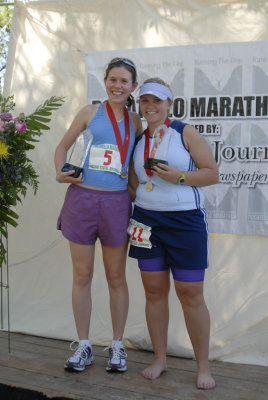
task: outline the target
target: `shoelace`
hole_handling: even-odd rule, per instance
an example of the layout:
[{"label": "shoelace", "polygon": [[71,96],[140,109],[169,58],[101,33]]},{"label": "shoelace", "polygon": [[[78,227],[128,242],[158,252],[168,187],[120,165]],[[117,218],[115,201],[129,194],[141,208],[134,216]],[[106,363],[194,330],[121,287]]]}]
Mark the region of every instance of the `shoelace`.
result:
[{"label": "shoelace", "polygon": [[106,347],[103,351],[109,350],[111,355],[111,358],[125,358],[127,357],[127,353],[126,353],[124,348],[119,348],[119,347],[115,345],[111,345],[111,346]]},{"label": "shoelace", "polygon": [[[87,352],[85,350],[86,345],[80,345],[80,343],[79,342],[75,340],[70,345],[70,349],[75,352],[72,357],[79,357],[85,360],[87,359]],[[78,343],[76,347],[73,347],[74,343],[75,344]]]}]

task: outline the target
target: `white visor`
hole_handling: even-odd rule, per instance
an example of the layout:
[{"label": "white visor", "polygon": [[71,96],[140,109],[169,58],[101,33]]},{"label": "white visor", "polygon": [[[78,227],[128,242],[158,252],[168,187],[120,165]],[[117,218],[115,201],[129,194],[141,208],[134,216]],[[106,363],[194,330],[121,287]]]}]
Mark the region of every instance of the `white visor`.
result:
[{"label": "white visor", "polygon": [[139,97],[146,94],[150,94],[155,96],[162,100],[166,100],[168,98],[172,100],[173,96],[171,91],[167,86],[154,82],[149,82],[142,85],[139,92]]}]

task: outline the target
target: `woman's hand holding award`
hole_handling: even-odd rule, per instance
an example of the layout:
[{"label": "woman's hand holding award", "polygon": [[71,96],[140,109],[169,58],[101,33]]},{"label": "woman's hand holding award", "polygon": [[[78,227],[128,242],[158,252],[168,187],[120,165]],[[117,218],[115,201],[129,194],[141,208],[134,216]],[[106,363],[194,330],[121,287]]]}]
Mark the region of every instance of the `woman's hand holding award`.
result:
[{"label": "woman's hand holding award", "polygon": [[63,172],[67,172],[73,170],[75,171],[71,176],[75,178],[79,177],[79,176],[83,171],[83,167],[88,153],[93,139],[93,136],[90,129],[86,129],[80,133],[75,142],[72,148],[70,156],[68,160],[64,165],[61,170]]},{"label": "woman's hand holding award", "polygon": [[171,135],[171,131],[165,124],[156,128],[153,134],[152,141],[151,152],[150,150],[149,131],[147,128],[145,140],[144,157],[144,166],[146,173],[149,178],[145,185],[145,190],[150,192],[153,188],[153,184],[150,178],[153,174],[152,170],[154,169],[154,166],[158,166],[159,163],[168,164],[167,159],[167,155],[170,142]]}]

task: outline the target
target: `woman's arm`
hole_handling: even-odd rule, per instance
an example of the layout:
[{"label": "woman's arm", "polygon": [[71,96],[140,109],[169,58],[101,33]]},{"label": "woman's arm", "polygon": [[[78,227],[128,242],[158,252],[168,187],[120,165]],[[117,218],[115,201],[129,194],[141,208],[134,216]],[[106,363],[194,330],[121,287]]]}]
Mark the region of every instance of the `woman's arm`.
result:
[{"label": "woman's arm", "polygon": [[[132,156],[129,163],[128,176],[128,191],[130,195],[131,199],[131,201],[134,201],[136,196],[136,190],[139,184],[137,176],[134,169],[134,164]],[[136,138],[142,134],[142,130],[143,130],[141,121],[140,117],[137,113],[131,112],[131,119],[135,132],[135,134]]]},{"label": "woman's arm", "polygon": [[129,164],[128,179],[128,191],[130,195],[131,199],[131,201],[134,201],[136,196],[136,190],[139,184],[137,176],[134,169],[134,164],[133,159],[132,157]]},{"label": "woman's arm", "polygon": [[135,132],[135,134],[136,138],[141,135],[141,134],[143,130],[140,115],[136,113],[132,112],[129,114],[131,115],[131,119]]},{"label": "woman's arm", "polygon": [[69,128],[56,148],[55,153],[54,160],[56,171],[56,178],[59,182],[70,183],[78,183],[82,181],[82,172],[78,178],[70,177],[75,171],[62,172],[61,169],[66,161],[67,153],[69,149],[73,144],[78,135],[85,129],[89,121],[92,119],[96,112],[98,106],[94,105],[87,105],[81,109],[75,117]]}]

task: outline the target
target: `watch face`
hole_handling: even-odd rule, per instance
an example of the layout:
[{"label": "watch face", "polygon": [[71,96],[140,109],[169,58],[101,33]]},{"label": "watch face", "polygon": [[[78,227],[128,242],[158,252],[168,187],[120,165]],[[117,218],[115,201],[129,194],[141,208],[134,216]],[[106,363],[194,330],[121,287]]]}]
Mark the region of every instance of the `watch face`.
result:
[{"label": "watch face", "polygon": [[182,176],[179,180],[180,183],[184,183],[185,182],[185,178]]}]

